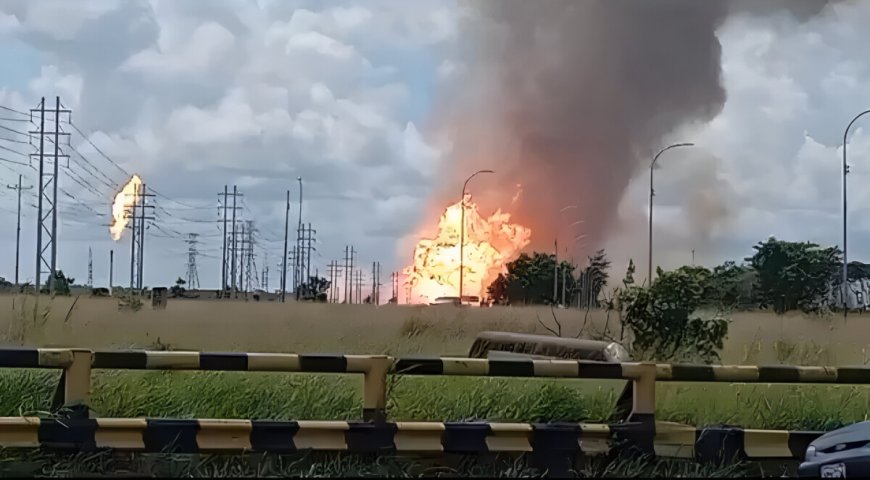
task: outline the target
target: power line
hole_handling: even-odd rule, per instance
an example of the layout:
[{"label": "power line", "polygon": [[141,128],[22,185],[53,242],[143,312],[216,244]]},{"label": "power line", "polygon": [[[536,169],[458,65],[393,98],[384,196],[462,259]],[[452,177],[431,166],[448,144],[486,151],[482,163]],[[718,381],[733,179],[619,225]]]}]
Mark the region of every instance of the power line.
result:
[{"label": "power line", "polygon": [[1,105],[0,104],[0,109],[1,109],[12,112],[21,114],[22,115],[30,117],[30,114],[8,107]]},{"label": "power line", "polygon": [[89,135],[86,135],[77,125],[70,121],[69,123],[73,128],[77,132],[102,156],[113,165],[127,177],[133,176],[124,169],[101,150],[94,142],[90,140]]},{"label": "power line", "polygon": [[26,132],[24,132],[17,130],[1,125],[0,124],[0,129],[15,133],[29,137],[29,134]]},{"label": "power line", "polygon": [[11,160],[1,157],[0,156],[0,161],[8,163],[20,165],[30,167],[31,165],[27,163]]}]

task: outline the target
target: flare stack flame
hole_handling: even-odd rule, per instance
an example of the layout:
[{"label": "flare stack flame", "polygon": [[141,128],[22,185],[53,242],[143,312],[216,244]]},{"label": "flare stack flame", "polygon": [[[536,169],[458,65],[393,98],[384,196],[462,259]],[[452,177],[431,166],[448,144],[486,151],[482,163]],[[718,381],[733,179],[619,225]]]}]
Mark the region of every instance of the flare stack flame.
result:
[{"label": "flare stack flame", "polygon": [[[506,264],[518,256],[521,250],[530,243],[531,229],[511,223],[511,214],[498,210],[487,219],[480,215],[478,206],[466,194],[465,207],[464,262],[463,296],[474,294],[484,299],[486,288],[498,275],[506,270]],[[446,208],[439,221],[436,238],[424,238],[419,241],[414,251],[414,263],[404,269],[405,285],[411,288],[411,303],[430,302],[439,297],[457,297],[459,289],[461,220],[462,216],[462,202],[458,202]]]},{"label": "flare stack flame", "polygon": [[115,196],[112,206],[112,222],[109,228],[113,241],[119,241],[122,237],[124,231],[129,221],[127,215],[138,200],[139,187],[142,183],[141,179],[138,175],[134,174],[124,187]]}]

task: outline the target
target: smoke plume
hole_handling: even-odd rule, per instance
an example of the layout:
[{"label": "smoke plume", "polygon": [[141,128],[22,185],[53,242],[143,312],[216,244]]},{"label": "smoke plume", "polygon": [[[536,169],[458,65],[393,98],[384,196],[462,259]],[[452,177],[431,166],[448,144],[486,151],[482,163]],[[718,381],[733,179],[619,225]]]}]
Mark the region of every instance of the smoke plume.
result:
[{"label": "smoke plume", "polygon": [[[574,252],[588,250],[601,242],[615,220],[618,204],[632,177],[647,164],[673,131],[690,122],[708,122],[721,111],[727,96],[720,83],[721,47],[715,31],[734,12],[757,15],[788,11],[803,19],[820,12],[828,2],[820,0],[645,0],[474,0],[463,5],[458,58],[450,86],[444,90],[436,127],[452,139],[452,164],[438,201],[458,198],[463,179],[478,169],[494,169],[497,175],[476,177],[468,187],[484,208],[508,208],[519,223],[533,227],[533,248],[552,248],[554,236],[569,240],[581,231],[567,227],[580,218],[589,248],[574,245]],[[511,207],[517,184],[522,184],[522,199]],[[559,213],[567,204],[580,207]],[[704,205],[704,210],[716,209],[715,205]]]}]

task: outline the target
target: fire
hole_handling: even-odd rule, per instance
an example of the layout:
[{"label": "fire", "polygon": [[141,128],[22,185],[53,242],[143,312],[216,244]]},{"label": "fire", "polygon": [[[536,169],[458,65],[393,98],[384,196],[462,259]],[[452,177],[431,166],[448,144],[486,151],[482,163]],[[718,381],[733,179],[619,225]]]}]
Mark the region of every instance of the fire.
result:
[{"label": "fire", "polygon": [[[506,270],[506,264],[517,257],[520,250],[530,243],[531,229],[510,222],[510,214],[498,210],[488,218],[481,216],[477,205],[466,194],[465,201],[465,229],[463,253],[463,296],[474,296],[485,297],[486,288],[498,275]],[[417,244],[414,254],[414,263],[404,269],[405,285],[410,288],[412,303],[430,302],[439,297],[455,297],[459,296],[461,219],[462,213],[462,201],[446,208],[440,219],[437,236],[432,239],[423,238]]]},{"label": "fire", "polygon": [[120,240],[129,220],[126,216],[138,199],[139,187],[142,183],[141,179],[138,175],[134,174],[129,181],[115,197],[112,206],[112,222],[109,228],[112,239],[116,241]]}]

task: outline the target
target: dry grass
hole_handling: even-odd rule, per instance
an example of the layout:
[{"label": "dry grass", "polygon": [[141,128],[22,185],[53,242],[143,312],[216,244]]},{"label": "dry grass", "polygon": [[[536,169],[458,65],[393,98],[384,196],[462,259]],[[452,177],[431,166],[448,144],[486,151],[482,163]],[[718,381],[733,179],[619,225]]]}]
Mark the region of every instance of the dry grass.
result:
[{"label": "dry grass", "polygon": [[[147,306],[137,311],[121,310],[117,299],[80,297],[41,298],[37,307],[35,297],[0,295],[0,332],[6,332],[5,343],[32,346],[77,346],[97,349],[163,345],[174,349],[305,353],[318,352],[415,354],[467,354],[476,334],[487,329],[548,334],[537,320],[549,321],[552,317],[549,308],[521,307],[468,308],[459,309],[451,305],[431,307],[340,305],[200,300],[170,300],[166,310],[152,310]],[[851,315],[846,323],[841,316],[823,317],[798,314],[738,313],[733,316],[723,356],[724,363],[763,364],[783,363],[837,365],[870,363],[870,352],[865,339],[870,337],[870,315]],[[587,322],[584,310],[555,310],[564,333],[572,336],[581,329],[594,336],[604,333],[606,321],[604,312],[592,311]],[[612,318],[606,328],[611,335],[619,329]]]}]

